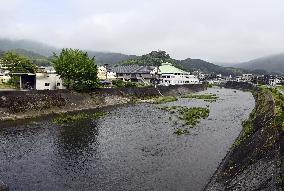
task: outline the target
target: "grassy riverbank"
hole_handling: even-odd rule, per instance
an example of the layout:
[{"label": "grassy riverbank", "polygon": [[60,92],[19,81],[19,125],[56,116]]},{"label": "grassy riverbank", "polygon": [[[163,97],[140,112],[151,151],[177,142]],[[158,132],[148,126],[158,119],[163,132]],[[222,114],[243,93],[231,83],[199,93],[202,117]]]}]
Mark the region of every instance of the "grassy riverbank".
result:
[{"label": "grassy riverbank", "polygon": [[282,94],[275,89],[264,87],[260,87],[250,86],[250,84],[238,83],[237,82],[227,84],[227,88],[233,88],[249,90],[253,93],[255,100],[255,107],[248,119],[243,122],[243,129],[239,136],[234,143],[230,151],[222,163],[218,170],[205,190],[214,190],[216,187],[219,190],[277,190],[283,185],[283,180],[280,169],[283,167],[283,161],[280,154],[281,150],[279,137],[280,133],[283,128],[284,117],[283,106],[284,99]]}]

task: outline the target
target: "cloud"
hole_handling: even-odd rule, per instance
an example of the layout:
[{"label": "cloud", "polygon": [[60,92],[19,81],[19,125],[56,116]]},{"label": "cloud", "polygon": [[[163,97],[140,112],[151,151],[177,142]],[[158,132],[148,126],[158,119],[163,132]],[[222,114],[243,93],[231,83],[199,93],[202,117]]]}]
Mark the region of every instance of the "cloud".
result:
[{"label": "cloud", "polygon": [[284,48],[283,38],[284,26],[284,15],[281,10],[284,5],[283,0],[213,0],[145,0],[141,1],[135,0],[107,0],[103,1],[95,0],[65,0],[59,1],[53,0],[49,1],[37,0],[13,0],[0,3],[0,16],[5,19],[0,19],[0,25],[5,26],[1,31],[0,36],[15,38],[26,38],[48,43],[60,47],[68,47],[119,52],[131,54],[143,54],[153,50],[162,49],[167,51],[175,58],[185,58],[189,57],[206,59],[210,61],[224,61],[231,62],[248,60],[257,57],[282,52]]}]

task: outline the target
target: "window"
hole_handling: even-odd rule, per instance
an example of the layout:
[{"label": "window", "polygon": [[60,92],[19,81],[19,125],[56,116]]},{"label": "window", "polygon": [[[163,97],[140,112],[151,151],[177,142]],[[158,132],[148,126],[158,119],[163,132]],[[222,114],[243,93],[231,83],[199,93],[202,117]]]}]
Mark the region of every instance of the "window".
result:
[{"label": "window", "polygon": [[57,82],[57,86],[60,86],[62,84],[58,83]]},{"label": "window", "polygon": [[45,83],[45,86],[50,86],[50,83]]}]

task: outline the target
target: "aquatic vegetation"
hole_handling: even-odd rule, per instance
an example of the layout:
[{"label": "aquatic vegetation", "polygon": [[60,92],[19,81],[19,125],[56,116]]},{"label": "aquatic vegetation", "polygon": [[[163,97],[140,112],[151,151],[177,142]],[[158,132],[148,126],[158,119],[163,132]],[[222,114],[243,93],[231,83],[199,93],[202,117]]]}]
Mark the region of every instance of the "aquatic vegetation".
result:
[{"label": "aquatic vegetation", "polygon": [[194,95],[191,94],[187,95],[181,96],[181,98],[196,99],[203,99],[205,101],[212,102],[217,100],[218,98],[216,94],[208,94],[200,95],[196,94]]},{"label": "aquatic vegetation", "polygon": [[180,135],[185,135],[183,134],[187,135],[191,133],[187,130],[189,129],[183,129],[179,128],[173,133],[179,136]]},{"label": "aquatic vegetation", "polygon": [[61,114],[57,117],[53,119],[53,123],[56,124],[63,124],[75,122],[85,120],[91,119],[89,120],[94,120],[98,119],[106,114],[105,112],[96,112],[91,114],[81,113],[73,115],[69,114]]},{"label": "aquatic vegetation", "polygon": [[186,122],[186,125],[195,126],[199,121],[199,120],[203,118],[204,119],[208,117],[210,111],[208,107],[205,108],[201,107],[192,107],[174,106],[170,107],[166,106],[164,107],[159,108],[161,109],[169,112],[172,114],[178,114],[178,118]]},{"label": "aquatic vegetation", "polygon": [[162,96],[164,97],[159,97],[154,100],[153,103],[156,104],[160,104],[169,102],[173,102],[178,100],[176,97],[172,96]]},{"label": "aquatic vegetation", "polygon": [[189,108],[185,107],[181,107],[178,111],[181,116],[180,115],[180,119],[184,120],[186,123],[186,125],[189,125],[193,127],[194,126],[198,124],[200,119],[204,119],[208,117],[210,112],[208,108],[197,107]]}]

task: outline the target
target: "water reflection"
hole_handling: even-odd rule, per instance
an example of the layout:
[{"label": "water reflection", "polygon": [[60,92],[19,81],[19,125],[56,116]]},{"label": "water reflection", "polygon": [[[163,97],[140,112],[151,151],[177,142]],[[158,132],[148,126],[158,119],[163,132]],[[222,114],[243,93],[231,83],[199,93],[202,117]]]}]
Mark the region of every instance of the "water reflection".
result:
[{"label": "water reflection", "polygon": [[[83,155],[94,152],[95,153],[94,149],[98,147],[97,137],[99,134],[97,122],[93,121],[92,122],[88,121],[81,121],[70,125],[66,125],[59,128],[59,132],[57,138],[58,139],[56,145],[57,145],[58,153],[63,158],[75,160]],[[57,128],[59,127],[54,127]]]}]

